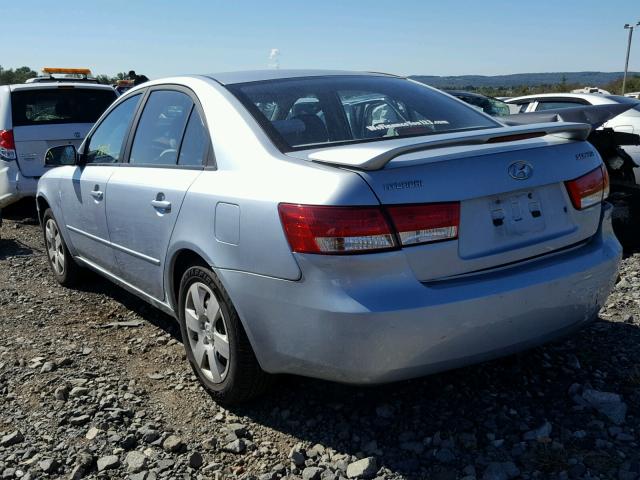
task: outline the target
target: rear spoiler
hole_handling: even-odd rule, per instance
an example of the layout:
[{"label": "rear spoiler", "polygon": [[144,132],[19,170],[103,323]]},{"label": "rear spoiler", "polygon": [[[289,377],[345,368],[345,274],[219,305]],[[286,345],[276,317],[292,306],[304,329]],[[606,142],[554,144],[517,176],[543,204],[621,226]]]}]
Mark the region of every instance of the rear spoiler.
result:
[{"label": "rear spoiler", "polygon": [[418,142],[413,138],[383,141],[314,150],[306,155],[306,159],[319,163],[334,164],[364,170],[376,170],[381,169],[396,157],[405,154],[448,147],[467,146],[506,142],[553,135],[570,140],[583,141],[588,137],[592,126],[582,123],[553,122],[519,126],[504,127],[436,135],[426,140],[422,137]]},{"label": "rear spoiler", "polygon": [[566,108],[551,109],[538,112],[522,113],[505,116],[500,118],[501,122],[511,126],[530,124],[556,122],[568,122],[585,123],[591,125],[593,130],[597,129],[611,119],[637,106],[640,102],[636,103],[613,104],[593,105],[581,105],[576,107]]}]

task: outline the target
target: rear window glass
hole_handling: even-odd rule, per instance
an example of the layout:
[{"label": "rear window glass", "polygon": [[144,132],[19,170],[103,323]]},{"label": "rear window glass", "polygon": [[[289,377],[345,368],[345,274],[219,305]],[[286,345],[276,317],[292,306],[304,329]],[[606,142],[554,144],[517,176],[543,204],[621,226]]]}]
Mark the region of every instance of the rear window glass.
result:
[{"label": "rear window glass", "polygon": [[54,124],[83,123],[94,123],[107,108],[116,98],[116,92],[104,89],[75,88],[26,89],[12,92],[11,97],[13,127],[24,126]]},{"label": "rear window glass", "polygon": [[402,137],[407,137],[495,127],[501,126],[473,109],[429,88],[404,79],[385,77],[363,76],[337,76],[278,80],[230,85],[229,89],[254,116],[274,142],[284,151],[347,143],[356,143]]}]

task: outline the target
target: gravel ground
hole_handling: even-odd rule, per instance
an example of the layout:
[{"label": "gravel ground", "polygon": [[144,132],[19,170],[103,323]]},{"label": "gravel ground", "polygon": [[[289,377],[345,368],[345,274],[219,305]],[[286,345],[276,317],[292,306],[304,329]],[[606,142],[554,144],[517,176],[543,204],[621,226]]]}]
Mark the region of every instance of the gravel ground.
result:
[{"label": "gravel ground", "polygon": [[343,478],[507,480],[515,478],[564,479],[640,479],[640,289],[640,254],[625,258],[619,283],[597,321],[569,339],[508,358],[408,382],[373,388],[355,388],[296,377],[282,377],[267,396],[231,411],[218,406],[198,385],[186,362],[177,327],[171,319],[104,280],[91,276],[79,291],[60,288],[48,272],[38,225],[17,215],[3,225],[0,251],[0,478],[207,478],[328,480]]}]

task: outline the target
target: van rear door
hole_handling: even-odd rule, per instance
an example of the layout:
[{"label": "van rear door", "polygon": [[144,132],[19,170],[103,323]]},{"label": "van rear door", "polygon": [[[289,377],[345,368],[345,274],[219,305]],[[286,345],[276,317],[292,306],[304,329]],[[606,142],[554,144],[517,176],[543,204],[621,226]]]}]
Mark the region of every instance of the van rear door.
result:
[{"label": "van rear door", "polygon": [[85,136],[98,118],[117,97],[115,90],[96,85],[56,84],[43,84],[36,87],[29,85],[12,87],[11,95],[12,123],[18,163],[21,173],[28,177],[40,177],[44,172],[44,155],[49,148],[63,144],[72,144],[78,147]]}]

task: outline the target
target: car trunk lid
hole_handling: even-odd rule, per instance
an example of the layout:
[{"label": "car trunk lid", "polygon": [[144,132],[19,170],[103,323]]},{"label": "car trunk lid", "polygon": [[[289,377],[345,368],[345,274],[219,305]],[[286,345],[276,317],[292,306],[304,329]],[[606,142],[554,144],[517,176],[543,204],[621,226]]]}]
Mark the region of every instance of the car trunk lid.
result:
[{"label": "car trunk lid", "polygon": [[[600,223],[601,203],[582,210],[574,209],[564,182],[578,178],[600,166],[601,160],[591,145],[582,141],[573,141],[552,136],[542,136],[513,142],[446,147],[402,154],[393,158],[382,168],[375,170],[355,170],[369,185],[383,206],[431,203],[460,202],[460,215],[457,239],[435,243],[403,247],[407,258],[418,279],[428,282],[500,267],[577,245],[595,235]],[[526,174],[519,173],[518,167],[526,166]]]}]

